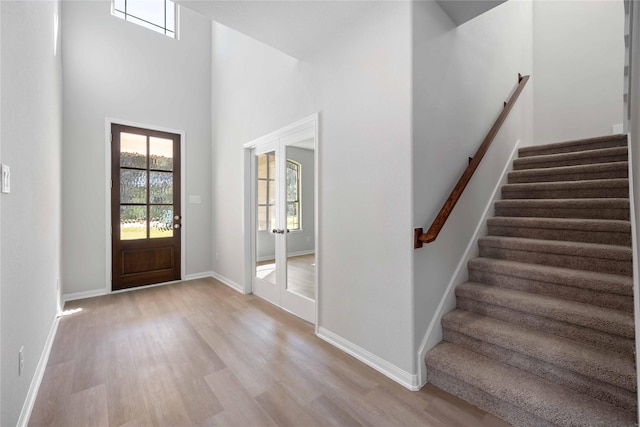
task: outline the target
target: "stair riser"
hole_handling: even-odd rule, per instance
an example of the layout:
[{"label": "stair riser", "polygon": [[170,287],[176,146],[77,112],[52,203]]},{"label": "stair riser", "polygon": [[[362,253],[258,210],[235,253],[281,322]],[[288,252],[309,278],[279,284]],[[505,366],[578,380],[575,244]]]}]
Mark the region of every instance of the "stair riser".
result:
[{"label": "stair riser", "polygon": [[498,417],[515,426],[529,426],[554,427],[554,425],[528,412],[525,407],[515,406],[495,396],[478,389],[475,387],[443,372],[427,364],[427,370],[428,382],[445,391],[459,397],[464,400]]},{"label": "stair riser", "polygon": [[[609,375],[600,374],[601,378],[588,377],[578,372],[531,357],[490,343],[450,329],[443,325],[444,340],[466,348],[497,361],[534,374],[579,392],[626,409],[634,409],[637,403],[635,394],[627,389],[631,387],[630,383],[636,379],[628,378],[613,378]],[[604,379],[616,383],[616,385],[602,381]],[[620,387],[623,383],[627,388]]]},{"label": "stair riser", "polygon": [[539,174],[533,175],[527,175],[515,173],[509,173],[508,178],[508,184],[525,183],[550,182],[573,181],[591,180],[610,179],[624,179],[628,178],[628,171],[625,167],[625,169],[597,172],[584,173],[562,174],[543,175]]},{"label": "stair riser", "polygon": [[628,187],[624,187],[600,188],[585,188],[571,189],[573,188],[543,190],[511,189],[504,187],[502,188],[502,199],[567,199],[590,198],[629,198]]},{"label": "stair riser", "polygon": [[580,165],[604,163],[627,161],[629,156],[626,154],[617,154],[610,156],[599,156],[580,158],[563,159],[543,161],[536,161],[535,157],[519,159],[514,160],[513,167],[514,170],[521,170],[556,167],[569,166],[576,166]]},{"label": "stair riser", "polygon": [[527,207],[523,208],[517,207],[501,207],[498,203],[495,206],[495,216],[520,217],[557,218],[597,219],[629,220],[629,210],[614,208],[610,209],[604,208],[599,209],[577,208],[541,208]]},{"label": "stair riser", "polygon": [[602,331],[545,317],[505,307],[494,305],[468,298],[457,296],[457,307],[469,311],[534,329],[540,331],[561,336],[609,350],[613,350],[633,357],[635,345],[633,340],[628,338],[617,335],[617,331]]},{"label": "stair riser", "polygon": [[484,246],[480,246],[480,256],[484,257],[537,264],[591,271],[632,276],[632,262],[623,260],[608,259],[542,252],[534,252],[523,250],[510,249]]},{"label": "stair riser", "polygon": [[533,157],[533,156],[557,154],[602,149],[620,147],[627,147],[627,141],[625,137],[624,139],[618,139],[592,142],[588,142],[577,144],[566,145],[543,149],[542,148],[536,149],[519,149],[519,158]]},{"label": "stair riser", "polygon": [[632,297],[606,292],[603,288],[603,292],[598,292],[588,289],[583,289],[547,281],[511,276],[484,270],[480,270],[469,268],[469,280],[490,285],[527,292],[549,296],[590,304],[601,307],[616,309],[632,313],[634,310]]},{"label": "stair riser", "polygon": [[496,225],[488,225],[488,231],[489,235],[497,236],[529,238],[546,240],[563,241],[609,244],[623,246],[631,246],[631,236],[630,232],[620,232],[594,231],[559,229],[524,227],[515,227]]}]

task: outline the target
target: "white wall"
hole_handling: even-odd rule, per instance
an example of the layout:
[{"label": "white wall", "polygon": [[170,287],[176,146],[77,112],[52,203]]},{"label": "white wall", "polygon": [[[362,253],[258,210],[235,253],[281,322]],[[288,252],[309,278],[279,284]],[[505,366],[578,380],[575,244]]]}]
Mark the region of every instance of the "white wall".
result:
[{"label": "white wall", "polygon": [[612,134],[612,125],[623,123],[623,108],[621,90],[623,84],[624,44],[623,34],[624,24],[623,1],[533,1],[533,29],[535,92],[535,124],[534,135],[536,144]]},{"label": "white wall", "polygon": [[[0,370],[2,403],[1,425],[7,426],[16,425],[47,338],[57,312],[58,291],[55,281],[60,277],[61,161],[61,64],[59,44],[54,37],[54,20],[59,10],[58,2],[2,1],[0,5],[1,13],[1,61],[1,144],[2,162],[12,168],[11,194],[2,194],[0,242],[2,271],[0,277],[1,311],[1,366]],[[18,377],[18,350],[24,345],[25,369],[22,375]]]},{"label": "white wall", "polygon": [[370,352],[409,374],[414,373],[412,294],[412,242],[411,105],[411,3],[386,2],[379,5],[352,25],[351,29],[313,57],[306,60],[307,73],[321,112],[320,171],[320,191],[319,326]]},{"label": "white wall", "polygon": [[244,234],[250,230],[243,230],[244,155],[243,144],[298,120],[312,113],[313,109],[305,99],[305,90],[297,75],[298,61],[276,50],[220,24],[213,23],[212,32],[212,161],[213,185],[212,202],[214,207],[212,218],[213,271],[235,283],[244,286]]},{"label": "white wall", "polygon": [[[186,132],[186,195],[187,205],[183,207],[184,226],[186,230],[186,270],[183,275],[203,273],[211,270],[210,218],[211,214],[211,138],[210,115],[211,108],[210,21],[187,9],[180,9],[180,40],[175,40],[112,16],[109,1],[71,1],[63,3],[64,128],[65,142],[63,153],[63,286],[65,294],[105,289],[106,259],[105,144],[105,117],[113,118]],[[189,195],[201,195],[202,204],[189,204]]]},{"label": "white wall", "polygon": [[214,261],[214,272],[239,284],[244,284],[244,250],[242,229],[243,175],[243,153],[242,144],[316,112],[320,111],[319,174],[319,326],[408,373],[413,373],[411,281],[411,95],[410,90],[411,68],[410,4],[385,1],[374,7],[318,53],[300,62],[221,25],[213,24],[213,162],[214,180],[213,251],[219,253],[219,260]]},{"label": "white wall", "polygon": [[[420,2],[413,3],[413,198],[416,227],[428,228],[482,141],[517,84],[517,73],[532,74],[532,17],[531,2],[508,1],[457,28],[436,2]],[[520,140],[524,146],[532,143],[533,91],[534,75],[483,160],[436,241],[414,251],[414,280],[415,340],[417,349],[435,315],[450,280],[468,244],[515,145]],[[435,318],[435,334],[441,334],[439,318]],[[455,308],[450,300],[441,315]]]}]

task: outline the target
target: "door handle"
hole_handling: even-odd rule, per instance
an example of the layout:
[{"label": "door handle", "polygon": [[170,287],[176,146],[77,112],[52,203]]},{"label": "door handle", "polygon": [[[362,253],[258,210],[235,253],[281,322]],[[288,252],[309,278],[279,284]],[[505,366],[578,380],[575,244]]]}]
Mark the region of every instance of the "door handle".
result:
[{"label": "door handle", "polygon": [[277,234],[284,234],[285,232],[285,230],[281,229],[274,228],[272,231],[272,233]]}]

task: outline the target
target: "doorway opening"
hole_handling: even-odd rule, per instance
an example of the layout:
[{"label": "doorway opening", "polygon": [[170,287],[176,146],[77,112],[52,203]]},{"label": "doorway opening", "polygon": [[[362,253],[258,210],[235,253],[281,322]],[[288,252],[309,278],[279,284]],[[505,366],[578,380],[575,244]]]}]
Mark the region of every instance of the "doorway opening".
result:
[{"label": "doorway opening", "polygon": [[247,172],[245,187],[250,195],[245,202],[248,207],[246,217],[247,228],[251,231],[247,245],[250,249],[247,255],[248,275],[253,293],[310,322],[316,323],[318,287],[318,242],[317,151],[318,146],[317,115],[314,115],[249,143],[245,144]]}]

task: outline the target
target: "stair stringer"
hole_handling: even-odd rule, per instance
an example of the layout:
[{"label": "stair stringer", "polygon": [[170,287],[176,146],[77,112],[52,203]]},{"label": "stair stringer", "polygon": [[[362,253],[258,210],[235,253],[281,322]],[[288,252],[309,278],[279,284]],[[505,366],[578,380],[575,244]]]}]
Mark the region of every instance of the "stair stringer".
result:
[{"label": "stair stringer", "polygon": [[417,356],[418,365],[417,373],[421,388],[427,383],[427,368],[425,358],[427,352],[443,340],[443,329],[440,321],[444,315],[456,308],[455,288],[460,284],[468,280],[468,274],[467,263],[472,259],[478,256],[479,250],[477,243],[479,238],[488,235],[487,220],[494,216],[494,202],[501,199],[501,187],[507,183],[508,173],[513,171],[513,162],[518,156],[518,150],[522,144],[519,138],[514,145],[511,154],[507,159],[501,174],[488,200],[482,215],[479,220],[462,256],[459,261],[450,279],[418,349]]},{"label": "stair stringer", "polygon": [[[631,240],[633,259],[633,286],[634,308],[635,338],[636,348],[635,355],[637,384],[640,384],[640,369],[637,368],[640,366],[640,353],[638,347],[640,340],[640,264],[638,248],[637,229],[635,206],[634,182],[633,177],[633,150],[631,134],[627,133],[628,163],[629,195],[630,202],[629,205],[630,212],[631,232]],[[638,407],[640,407],[640,393],[638,393]],[[640,411],[638,417],[638,423],[640,426]]]}]

